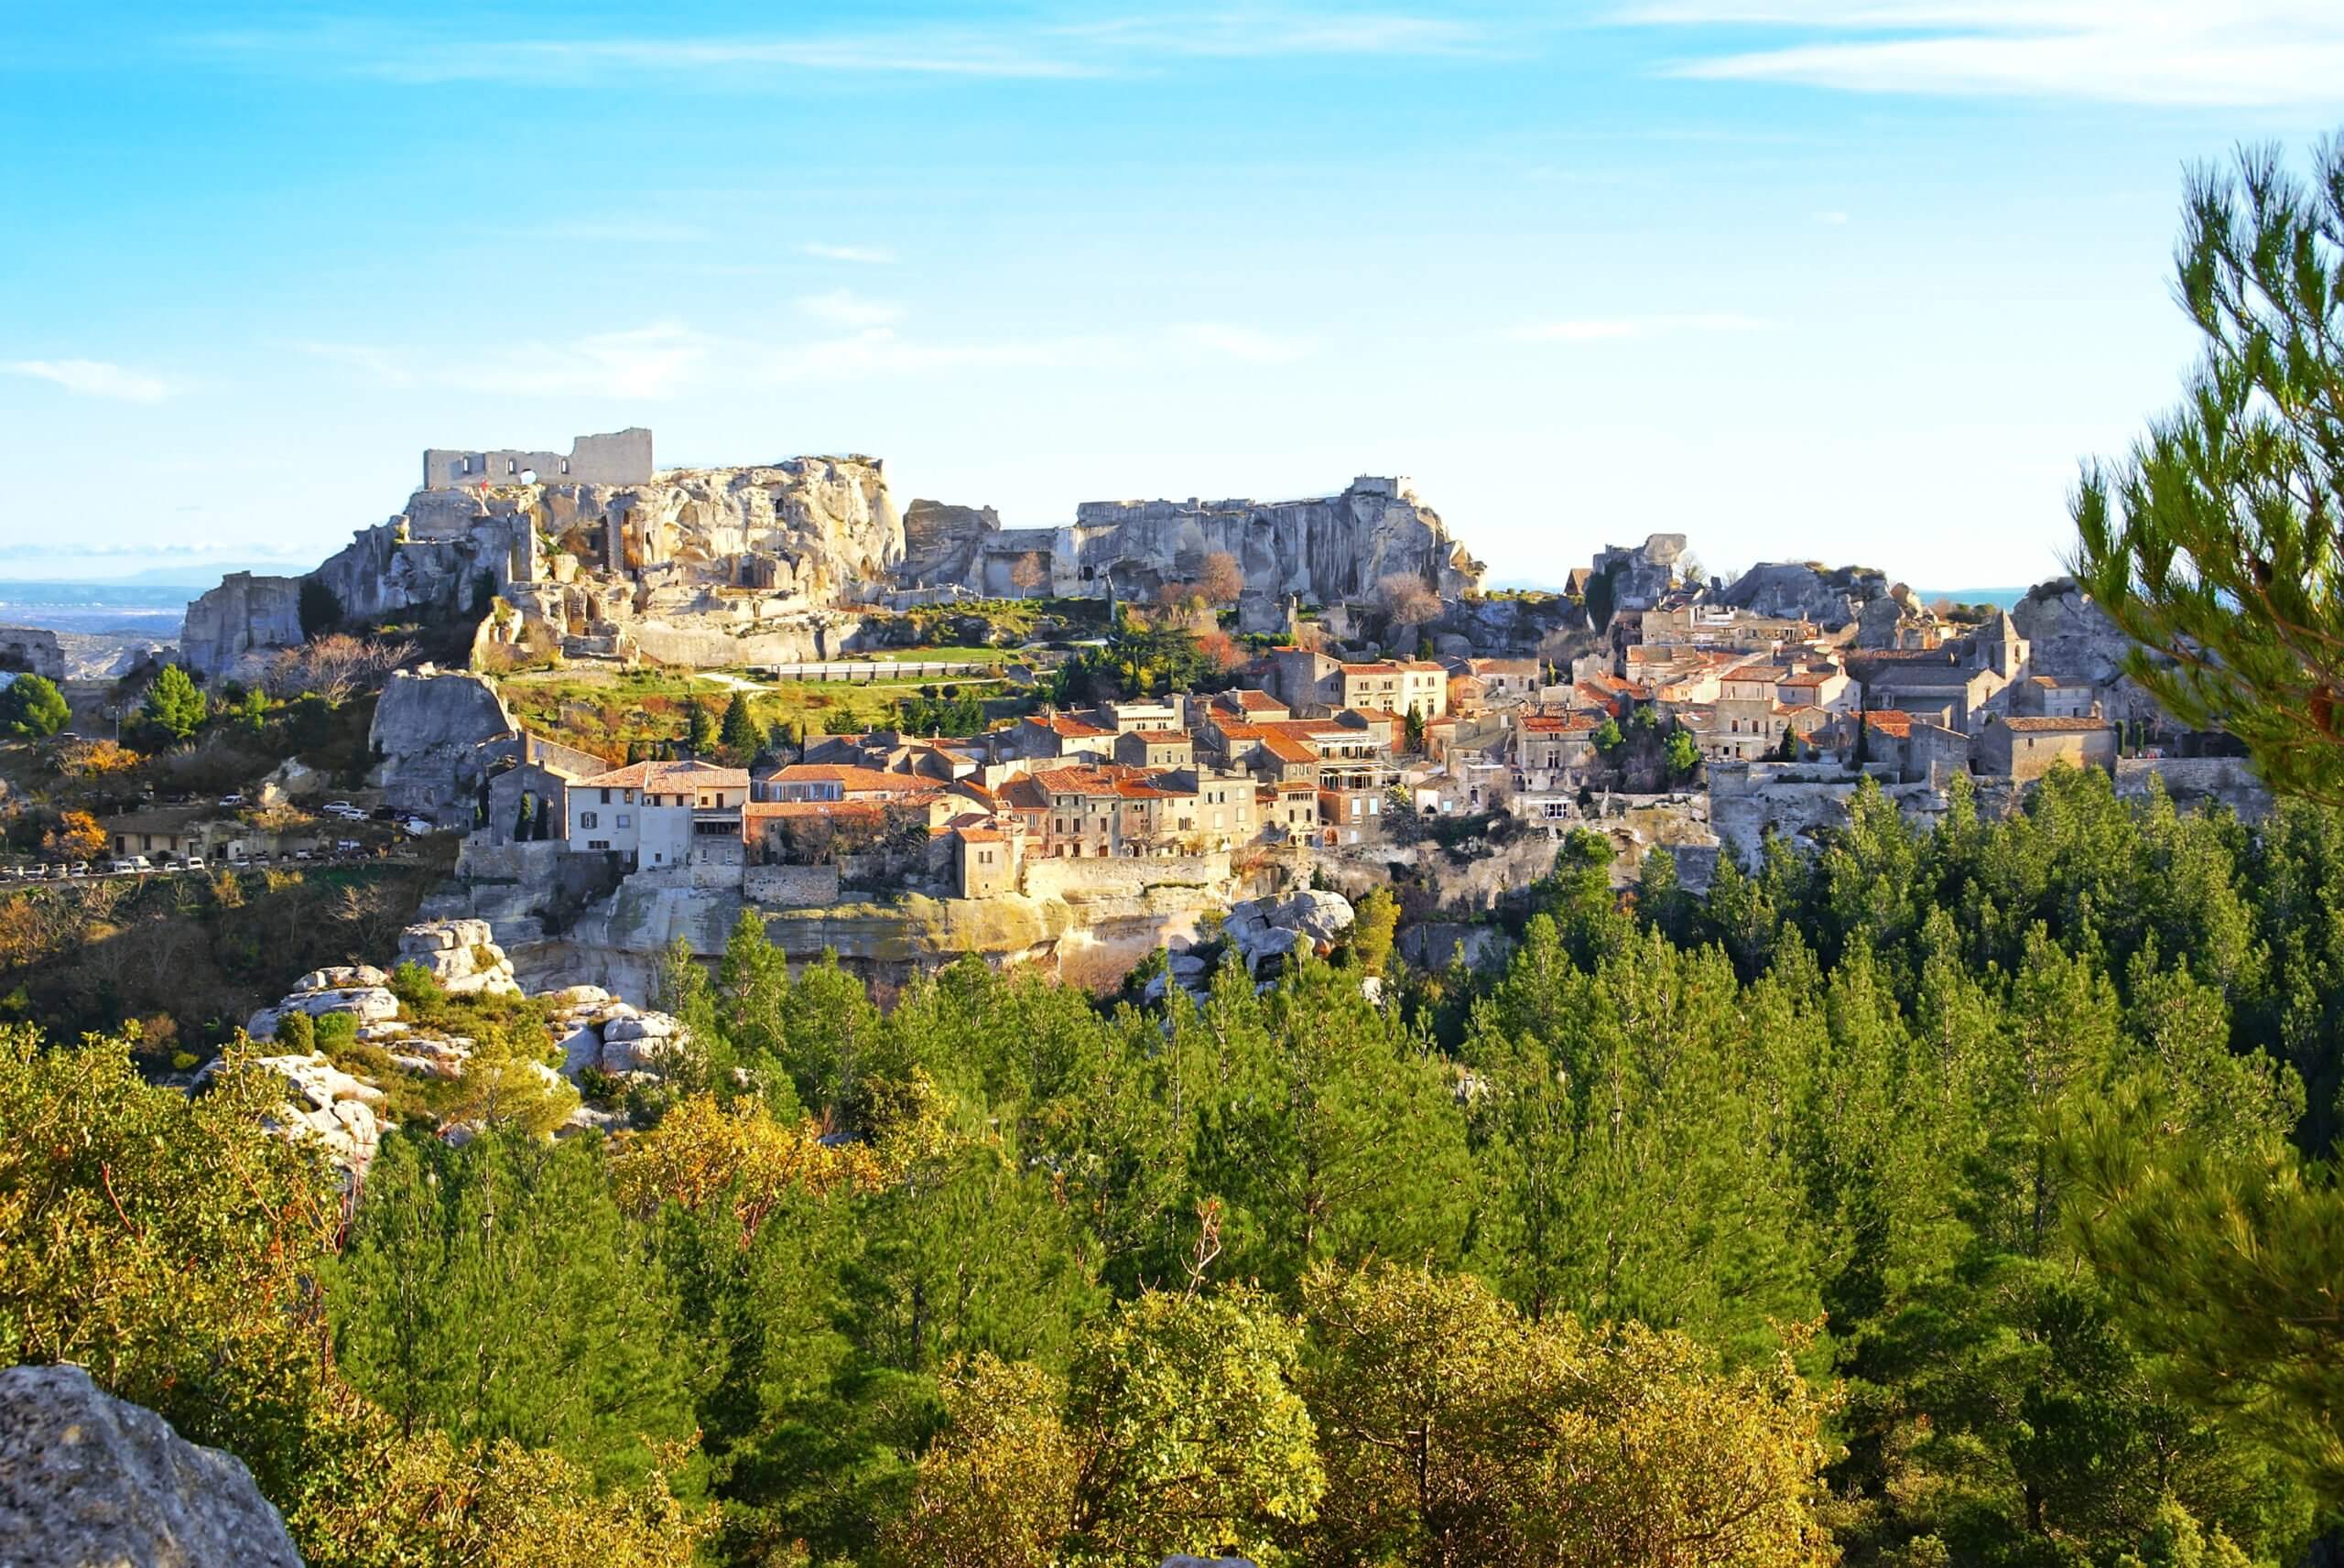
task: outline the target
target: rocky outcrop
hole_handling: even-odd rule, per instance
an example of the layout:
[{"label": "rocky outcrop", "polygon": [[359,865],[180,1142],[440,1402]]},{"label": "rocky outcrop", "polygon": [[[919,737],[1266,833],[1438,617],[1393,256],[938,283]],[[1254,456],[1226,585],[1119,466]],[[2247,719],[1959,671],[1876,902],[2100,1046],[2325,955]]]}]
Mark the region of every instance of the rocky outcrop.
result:
[{"label": "rocky outcrop", "polygon": [[[285,1098],[266,1123],[270,1129],[295,1141],[314,1141],[350,1186],[361,1180],[376,1153],[383,1128],[378,1113],[387,1099],[382,1089],[335,1066],[323,1054],[314,1053],[261,1057],[248,1065],[280,1080]],[[197,1075],[195,1086],[199,1090],[218,1073],[226,1057],[216,1057]]]},{"label": "rocky outcrop", "polygon": [[1265,962],[1307,948],[1324,956],[1349,931],[1356,917],[1351,903],[1339,893],[1303,888],[1278,899],[1253,900],[1236,904],[1230,910],[1222,931],[1251,972],[1259,974]]},{"label": "rocky outcrop", "polygon": [[46,628],[0,627],[0,672],[34,674],[56,683],[67,677],[67,660],[57,632]]},{"label": "rocky outcrop", "polygon": [[245,1465],[230,1454],[185,1442],[159,1415],[100,1390],[84,1369],[72,1366],[17,1366],[0,1372],[0,1559],[15,1568],[300,1568],[301,1560],[277,1510],[263,1497]]},{"label": "rocky outcrop", "polygon": [[188,604],[180,637],[181,658],[195,674],[206,677],[253,678],[277,650],[298,645],[305,640],[299,619],[300,578],[235,572]]},{"label": "rocky outcrop", "polygon": [[1656,533],[1649,535],[1641,546],[1608,546],[1594,555],[1590,578],[1608,581],[1613,611],[1639,611],[1656,606],[1676,583],[1677,564],[1687,549],[1687,535],[1675,533]]},{"label": "rocky outcrop", "polygon": [[2126,659],[2135,644],[2070,578],[2061,578],[2035,586],[2009,612],[2013,626],[2030,646],[2029,673],[2087,681],[2101,686],[2113,684],[2123,673]]},{"label": "rocky outcrop", "polygon": [[1289,596],[1321,602],[1372,599],[1385,578],[1404,574],[1449,599],[1478,589],[1485,571],[1403,479],[1363,477],[1335,496],[1275,503],[1248,500],[1091,502],[1080,504],[1071,529],[1001,531],[982,539],[974,589],[995,595],[1021,591],[1010,579],[1018,560],[1046,557],[1050,589],[1063,593],[1149,597],[1164,583],[1198,581],[1209,556],[1224,552],[1236,558],[1256,621],[1281,610]]},{"label": "rocky outcrop", "polygon": [[1887,596],[1890,585],[1884,574],[1873,568],[1855,567],[1828,568],[1810,563],[1761,563],[1752,568],[1720,595],[1720,603],[1762,616],[1784,619],[1807,618],[1827,632],[1843,629],[1858,620],[1866,606]]},{"label": "rocky outcrop", "polygon": [[947,585],[975,586],[978,563],[985,538],[1001,531],[1000,518],[994,508],[961,506],[931,500],[914,499],[903,514],[904,554],[895,575],[905,587],[920,588]]},{"label": "rocky outcrop", "polygon": [[473,824],[480,786],[494,764],[507,754],[507,743],[517,743],[518,726],[490,679],[467,673],[436,671],[428,665],[417,672],[397,672],[389,677],[377,701],[368,741],[379,762],[376,779],[393,809],[424,816],[443,827],[467,829]]},{"label": "rocky outcrop", "polygon": [[512,964],[493,938],[488,922],[475,919],[429,920],[406,927],[399,939],[398,962],[418,964],[429,972],[444,990],[452,995],[519,995]]}]

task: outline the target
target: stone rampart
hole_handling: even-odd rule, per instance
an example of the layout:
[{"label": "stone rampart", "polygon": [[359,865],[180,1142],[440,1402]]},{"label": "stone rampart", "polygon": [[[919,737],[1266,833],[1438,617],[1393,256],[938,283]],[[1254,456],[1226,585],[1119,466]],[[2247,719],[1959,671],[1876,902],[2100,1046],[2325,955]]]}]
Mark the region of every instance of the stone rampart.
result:
[{"label": "stone rampart", "polygon": [[625,485],[647,482],[654,474],[652,433],[648,428],[633,427],[615,433],[576,437],[569,453],[512,449],[477,450],[430,449],[425,451],[423,489],[431,490],[521,482],[520,475],[532,473],[538,481]]},{"label": "stone rampart", "polygon": [[1058,898],[1075,903],[1101,900],[1139,898],[1152,888],[1169,885],[1211,888],[1227,884],[1232,875],[1229,853],[1223,850],[1197,856],[1036,859],[1026,860],[1021,871],[1021,890],[1028,898]]},{"label": "stone rampart", "polygon": [[776,865],[750,866],[743,870],[742,892],[748,901],[760,906],[781,908],[819,907],[839,902],[841,880],[839,868],[835,864],[813,866]]}]

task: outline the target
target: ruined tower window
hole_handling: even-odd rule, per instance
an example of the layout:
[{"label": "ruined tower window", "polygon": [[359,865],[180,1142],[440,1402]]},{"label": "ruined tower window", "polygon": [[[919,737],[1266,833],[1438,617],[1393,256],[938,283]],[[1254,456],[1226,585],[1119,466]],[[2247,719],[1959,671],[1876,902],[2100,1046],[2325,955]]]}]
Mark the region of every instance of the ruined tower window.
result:
[{"label": "ruined tower window", "polygon": [[561,475],[568,475],[570,470],[570,463],[568,458],[559,459],[559,470]]},{"label": "ruined tower window", "polygon": [[508,475],[515,475],[518,471],[518,466],[517,460],[508,459]]}]

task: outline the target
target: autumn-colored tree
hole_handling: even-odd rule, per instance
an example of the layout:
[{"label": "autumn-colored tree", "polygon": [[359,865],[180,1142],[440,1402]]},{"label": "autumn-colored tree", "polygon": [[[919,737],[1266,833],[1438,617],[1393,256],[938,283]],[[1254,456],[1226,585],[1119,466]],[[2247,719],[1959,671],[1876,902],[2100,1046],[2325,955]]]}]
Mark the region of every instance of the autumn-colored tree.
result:
[{"label": "autumn-colored tree", "polygon": [[1812,1398],[1786,1357],[1744,1374],[1721,1375],[1692,1340],[1631,1324],[1607,1336],[1590,1335],[1568,1316],[1531,1325],[1479,1280],[1380,1262],[1358,1272],[1321,1265],[1306,1283],[1309,1350],[1304,1384],[1329,1482],[1307,1558],[1329,1566],[1369,1562],[1439,1567],[1537,1568],[1564,1563],[1599,1568],[1818,1568],[1838,1559],[1819,1517],[1823,1404]]},{"label": "autumn-colored tree", "polygon": [[70,861],[88,860],[105,854],[108,840],[97,820],[88,811],[68,810],[61,815],[59,825],[45,835],[43,844],[44,853],[52,860]]},{"label": "autumn-colored tree", "polygon": [[1442,604],[1438,595],[1417,574],[1407,572],[1394,572],[1384,577],[1377,584],[1376,600],[1393,627],[1417,626],[1433,620],[1441,613]]},{"label": "autumn-colored tree", "polygon": [[1009,577],[1010,583],[1020,598],[1030,597],[1034,591],[1048,583],[1048,572],[1037,553],[1028,552],[1019,556],[1012,566]]},{"label": "autumn-colored tree", "polygon": [[1082,1456],[1061,1415],[1062,1390],[1038,1368],[1002,1361],[987,1352],[949,1372],[940,1390],[949,1425],[920,1464],[911,1503],[883,1539],[881,1562],[895,1568],[1053,1568],[1073,1523]]},{"label": "autumn-colored tree", "polygon": [[1215,604],[1232,604],[1243,595],[1245,586],[1244,574],[1235,557],[1228,551],[1216,551],[1209,554],[1204,560],[1198,585],[1209,601]]}]

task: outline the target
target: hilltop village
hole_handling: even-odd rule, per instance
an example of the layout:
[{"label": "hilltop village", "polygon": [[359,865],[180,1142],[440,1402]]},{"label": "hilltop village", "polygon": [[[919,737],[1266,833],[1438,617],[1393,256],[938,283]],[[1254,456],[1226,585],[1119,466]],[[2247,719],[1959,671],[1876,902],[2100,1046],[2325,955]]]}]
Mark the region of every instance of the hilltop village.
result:
[{"label": "hilltop village", "polygon": [[[1485,922],[1579,827],[1603,834],[1623,889],[1664,849],[1681,885],[1706,887],[1721,855],[1754,867],[1771,838],[1810,846],[1869,784],[1925,818],[1962,790],[1991,810],[2061,764],[2258,811],[2262,795],[2226,738],[2176,730],[2122,673],[2127,643],[2070,583],[2046,583],[2012,608],[1924,602],[1875,569],[1779,562],[1705,579],[1681,535],[1602,548],[1549,593],[1487,592],[1481,566],[1405,478],[1364,477],[1322,499],[1086,503],[1062,528],[1004,528],[992,510],[916,500],[899,514],[879,459],[830,455],[727,469],[660,470],[640,428],[546,451],[431,449],[407,508],[303,577],[233,576],[190,605],[178,660],[216,708],[255,690],[295,690],[326,643],[353,644],[352,681],[374,693],[364,739],[334,769],[290,760],[248,787],[97,814],[88,875],[455,847],[422,913],[488,923],[528,986],[642,987],[675,945],[712,958],[745,909],[796,961],[830,952],[883,983],[974,953],[1106,988],[1155,950],[1209,943],[1231,910],[1299,889],[1399,892],[1410,952],[1428,965],[1493,952]],[[41,670],[40,634],[0,632],[0,657]]]}]

